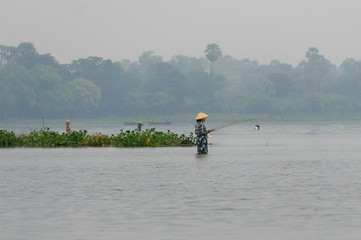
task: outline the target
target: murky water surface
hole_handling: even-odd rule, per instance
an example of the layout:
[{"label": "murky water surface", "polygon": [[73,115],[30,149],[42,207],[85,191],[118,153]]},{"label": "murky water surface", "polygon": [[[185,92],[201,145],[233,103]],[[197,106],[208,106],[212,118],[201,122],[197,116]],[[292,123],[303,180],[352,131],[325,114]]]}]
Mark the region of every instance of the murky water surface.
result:
[{"label": "murky water surface", "polygon": [[[129,149],[107,148],[68,148],[46,149],[26,148],[0,149],[0,239],[8,240],[17,239],[144,239],[158,240],[163,239],[304,239],[361,239],[361,124],[354,122],[315,123],[264,123],[259,131],[254,131],[252,124],[243,124],[223,129],[214,133],[210,140],[209,155],[197,157],[195,148],[137,148]],[[191,131],[193,126],[174,126],[177,131],[187,133]],[[117,132],[117,128],[108,127],[104,133]]]}]

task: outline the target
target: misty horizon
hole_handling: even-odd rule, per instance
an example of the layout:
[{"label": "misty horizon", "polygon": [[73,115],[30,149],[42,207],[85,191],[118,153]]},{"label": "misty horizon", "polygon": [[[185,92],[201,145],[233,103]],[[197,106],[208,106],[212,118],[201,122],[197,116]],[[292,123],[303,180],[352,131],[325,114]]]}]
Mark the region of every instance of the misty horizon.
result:
[{"label": "misty horizon", "polygon": [[115,61],[126,59],[136,62],[143,52],[150,51],[168,61],[172,56],[181,55],[199,58],[204,57],[204,51],[208,43],[215,43],[219,45],[224,55],[229,55],[237,59],[248,59],[257,61],[261,64],[269,64],[273,59],[296,66],[305,58],[305,53],[309,47],[316,47],[322,55],[334,64],[339,65],[348,58],[360,60],[361,44],[361,33],[357,31],[361,16],[357,13],[361,7],[361,2],[351,1],[294,1],[290,0],[264,1],[236,1],[232,0],[220,1],[168,1],[164,0],[150,1],[116,1],[112,0],[98,1],[69,0],[59,1],[34,0],[36,1],[15,0],[10,2],[0,1],[0,31],[4,33],[0,44],[17,47],[21,42],[32,42],[40,54],[50,53],[60,64],[68,63],[76,59],[97,56]]}]

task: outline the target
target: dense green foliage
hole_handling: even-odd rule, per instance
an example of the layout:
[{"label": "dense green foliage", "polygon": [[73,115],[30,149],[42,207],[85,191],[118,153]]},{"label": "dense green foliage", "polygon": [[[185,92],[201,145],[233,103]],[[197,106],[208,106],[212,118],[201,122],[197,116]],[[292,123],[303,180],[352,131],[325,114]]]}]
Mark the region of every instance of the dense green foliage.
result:
[{"label": "dense green foliage", "polygon": [[120,130],[120,133],[110,135],[110,136],[99,133],[89,135],[86,130],[74,131],[67,133],[59,133],[48,129],[30,132],[29,134],[22,134],[17,136],[14,132],[9,132],[5,130],[0,130],[0,147],[155,147],[178,146],[192,146],[196,143],[192,133],[188,136],[181,134],[181,135],[173,133],[168,130],[166,133],[162,132],[158,132],[153,128],[151,129],[147,129],[141,132],[128,130],[126,131]]},{"label": "dense green foliage", "polygon": [[8,147],[17,146],[19,143],[19,139],[12,130],[11,132],[4,130],[0,130],[0,147]]},{"label": "dense green foliage", "polygon": [[354,59],[346,59],[338,68],[318,52],[318,48],[309,48],[305,55],[305,59],[296,67],[274,60],[268,65],[263,65],[249,59],[237,60],[228,55],[223,56],[218,44],[208,44],[203,59],[178,55],[166,62],[151,51],[144,52],[136,63],[126,59],[116,62],[96,57],[75,60],[68,64],[60,64],[49,54],[39,54],[31,43],[22,43],[17,47],[0,45],[0,118],[10,118],[19,117],[38,118],[43,115],[48,118],[93,117],[143,116],[149,114],[160,114],[164,115],[200,112],[219,113],[266,114],[361,114],[361,62]]}]

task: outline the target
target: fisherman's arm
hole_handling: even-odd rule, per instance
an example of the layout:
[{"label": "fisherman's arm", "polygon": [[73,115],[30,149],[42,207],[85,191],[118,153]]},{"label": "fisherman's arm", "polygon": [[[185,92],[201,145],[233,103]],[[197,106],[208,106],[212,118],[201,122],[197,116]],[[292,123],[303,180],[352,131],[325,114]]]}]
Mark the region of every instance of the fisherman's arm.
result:
[{"label": "fisherman's arm", "polygon": [[207,134],[214,131],[214,129],[207,130],[204,124],[202,127],[202,132],[203,134]]}]

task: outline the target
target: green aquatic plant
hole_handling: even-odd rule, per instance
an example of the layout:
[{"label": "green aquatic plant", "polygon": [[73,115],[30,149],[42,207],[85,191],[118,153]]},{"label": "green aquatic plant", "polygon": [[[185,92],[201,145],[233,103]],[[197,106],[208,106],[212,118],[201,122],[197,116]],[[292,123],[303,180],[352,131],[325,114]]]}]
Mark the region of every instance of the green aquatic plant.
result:
[{"label": "green aquatic plant", "polygon": [[89,135],[86,130],[74,131],[67,133],[59,133],[48,129],[36,130],[33,131],[28,134],[21,134],[17,136],[14,132],[9,132],[5,130],[0,130],[0,147],[154,147],[177,146],[191,146],[195,145],[195,139],[192,132],[188,137],[184,134],[178,135],[180,134],[173,133],[168,130],[166,133],[157,131],[153,128],[139,132],[136,130],[128,130],[124,131],[122,130],[117,134],[106,135],[101,133],[96,133]]},{"label": "green aquatic plant", "polygon": [[102,147],[109,146],[110,146],[111,141],[111,137],[108,136],[100,133],[96,133],[92,135],[87,135],[84,139],[84,146]]},{"label": "green aquatic plant", "polygon": [[17,145],[18,143],[18,139],[16,135],[13,131],[9,132],[6,130],[0,130],[0,147],[12,147]]},{"label": "green aquatic plant", "polygon": [[112,135],[112,146],[119,147],[155,147],[176,146],[194,146],[195,142],[192,132],[190,136],[185,136],[184,134],[180,135],[173,133],[168,130],[167,133],[155,131],[155,127],[151,129],[147,129],[142,132],[139,132],[135,130],[128,130],[126,131],[120,130],[120,133],[116,135]]},{"label": "green aquatic plant", "polygon": [[43,130],[37,130],[33,131],[28,134],[21,134],[19,137],[22,146],[29,147],[59,147],[64,146],[71,147],[84,146],[84,140],[87,134],[87,130],[74,131],[67,133],[63,133],[61,134],[55,131],[50,131],[48,128]]}]

